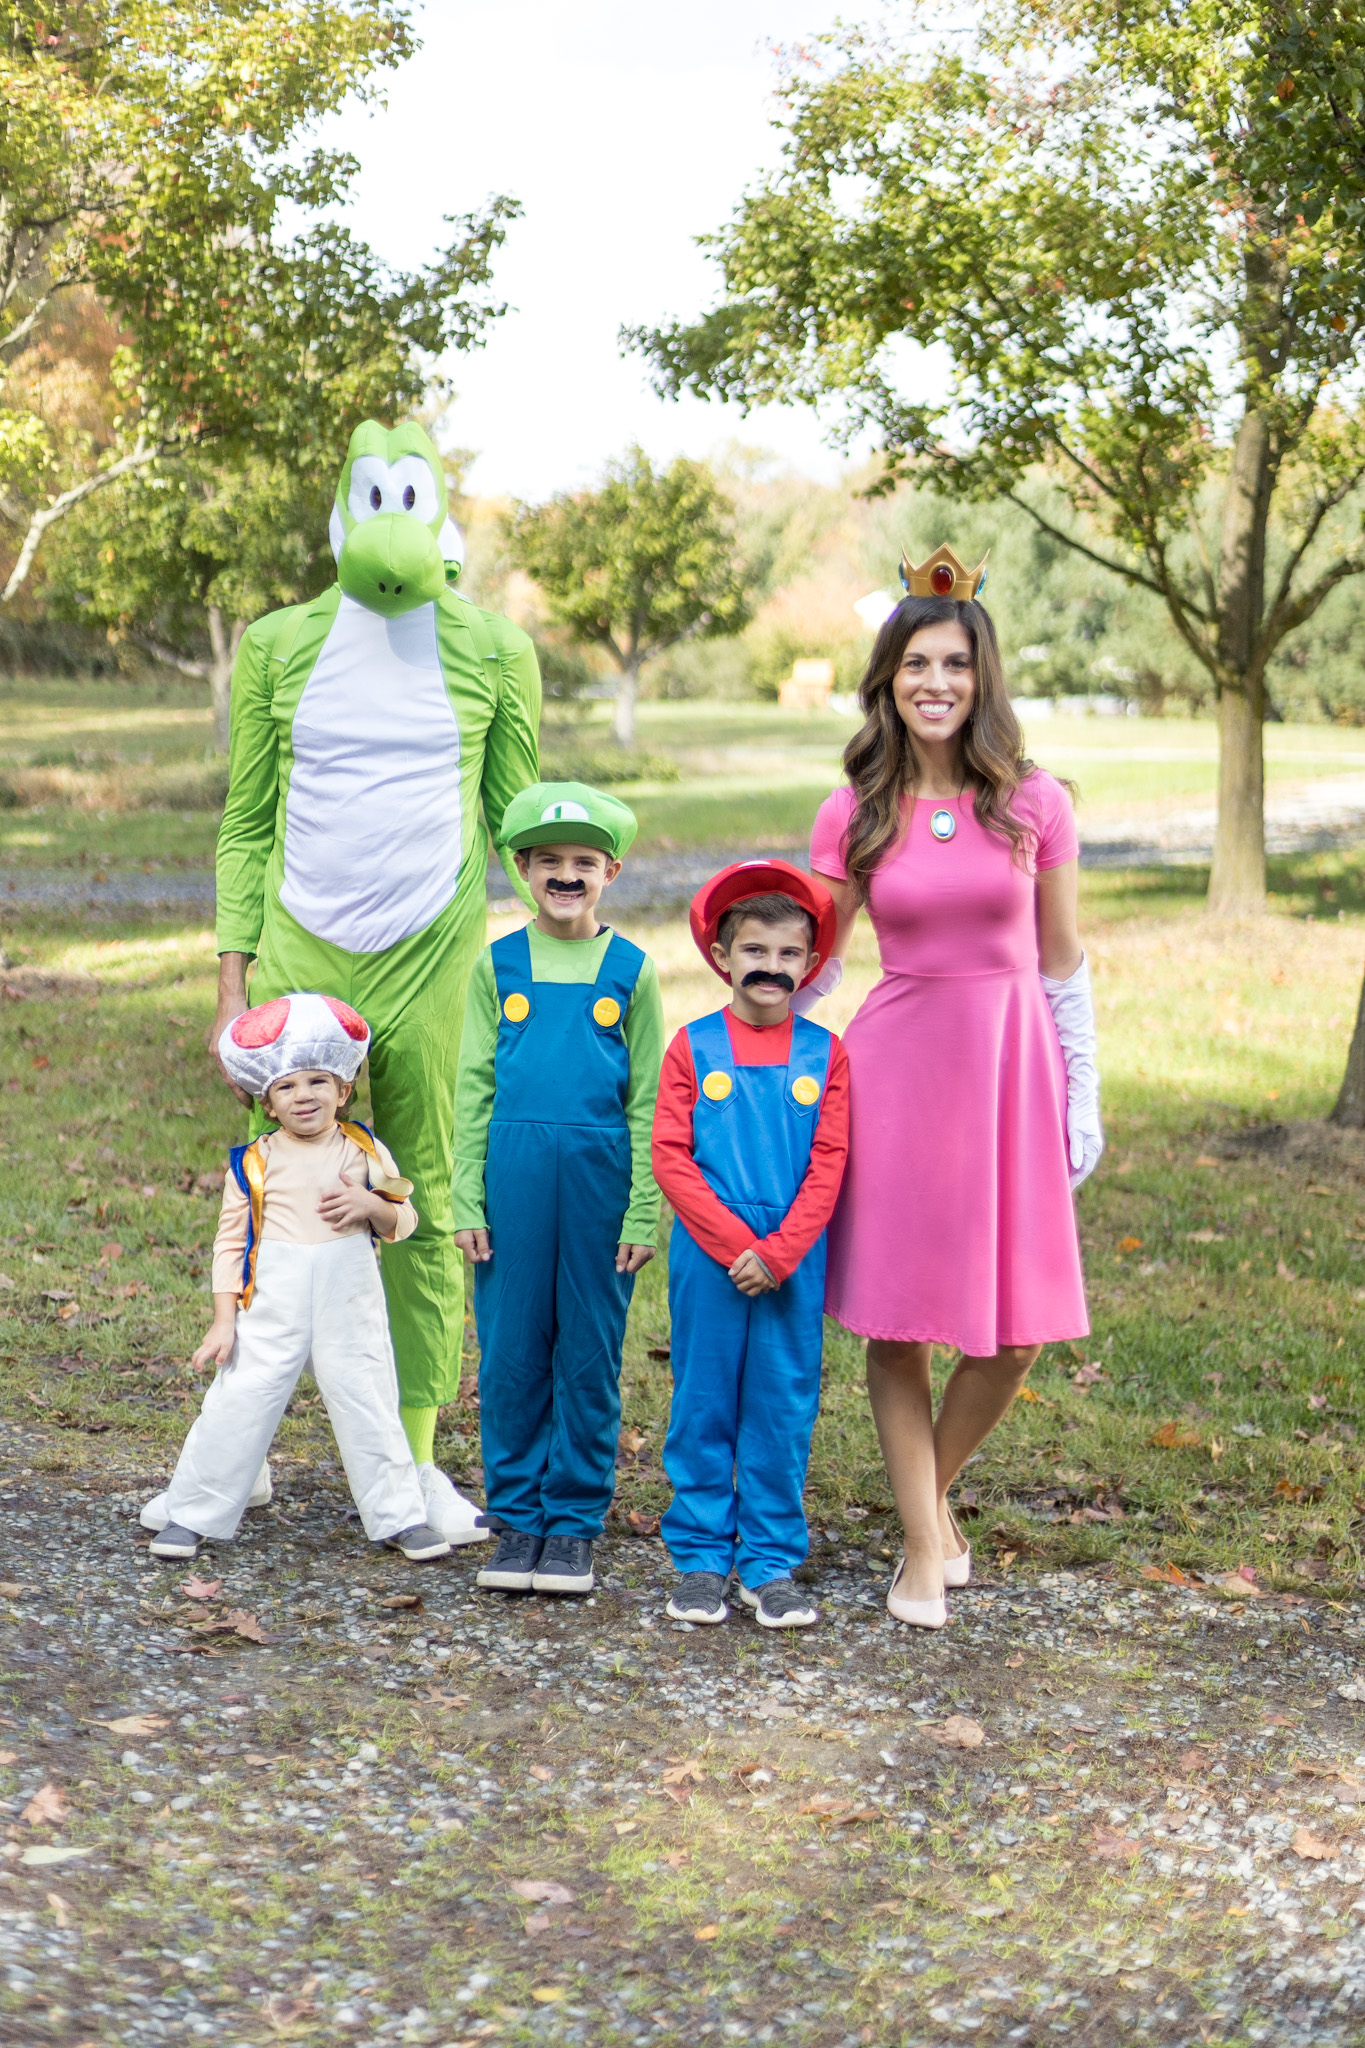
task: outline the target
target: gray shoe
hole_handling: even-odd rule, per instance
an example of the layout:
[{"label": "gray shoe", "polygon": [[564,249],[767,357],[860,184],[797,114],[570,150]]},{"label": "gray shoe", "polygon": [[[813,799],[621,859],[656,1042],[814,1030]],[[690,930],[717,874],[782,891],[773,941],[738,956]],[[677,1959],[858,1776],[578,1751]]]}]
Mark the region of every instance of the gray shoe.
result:
[{"label": "gray shoe", "polygon": [[591,1540],[562,1535],[552,1535],[545,1538],[544,1548],[531,1583],[534,1591],[562,1594],[588,1594],[594,1589],[593,1548]]},{"label": "gray shoe", "polygon": [[494,1557],[477,1573],[476,1584],[483,1589],[514,1591],[530,1591],[545,1542],[540,1535],[503,1528]]},{"label": "gray shoe", "polygon": [[725,1597],[729,1581],[727,1575],[705,1571],[696,1571],[681,1574],[666,1606],[666,1614],[671,1619],[697,1624],[713,1625],[722,1623],[729,1617]]},{"label": "gray shoe", "polygon": [[193,1559],[197,1555],[204,1538],[181,1525],[169,1522],[154,1536],[150,1546],[150,1554],[161,1559],[180,1561]]},{"label": "gray shoe", "polygon": [[755,1610],[756,1619],[761,1627],[774,1628],[810,1627],[818,1621],[818,1611],[806,1595],[800,1591],[790,1578],[781,1578],[769,1582],[754,1591],[741,1585],[740,1596],[744,1603]]},{"label": "gray shoe", "polygon": [[425,1523],[420,1523],[383,1539],[383,1546],[398,1549],[409,1561],[430,1561],[449,1555],[451,1547],[448,1541]]}]

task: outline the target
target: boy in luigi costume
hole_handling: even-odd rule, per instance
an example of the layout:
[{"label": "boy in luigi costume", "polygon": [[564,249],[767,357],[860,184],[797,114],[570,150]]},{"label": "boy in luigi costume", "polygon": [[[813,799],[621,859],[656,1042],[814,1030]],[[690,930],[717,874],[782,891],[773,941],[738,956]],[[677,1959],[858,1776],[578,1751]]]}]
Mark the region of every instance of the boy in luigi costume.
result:
[{"label": "boy in luigi costume", "polygon": [[747,861],[726,869],[698,892],[690,924],[703,958],[733,988],[730,1005],[680,1030],[664,1058],[656,1111],[652,1158],[658,1182],[676,1214],[668,1255],[673,1399],[663,1463],[675,1492],[661,1529],[680,1577],[666,1607],[670,1617],[695,1623],[723,1623],[731,1574],[737,1571],[741,1598],[764,1628],[811,1626],[818,1613],[790,1575],[808,1553],[802,1494],[820,1391],[826,1227],[842,1182],[848,1143],[848,1060],[836,1035],[793,1011],[793,999],[832,951],[836,920],[833,899],[815,879],[783,861]]},{"label": "boy in luigi costume", "polygon": [[478,1585],[503,1590],[583,1594],[594,1586],[592,1548],[612,1499],[619,1423],[621,1350],[634,1276],[653,1256],[660,1201],[650,1165],[651,1124],[663,1045],[662,1005],[655,965],[642,950],[598,922],[597,905],[636,834],[636,818],[623,803],[581,783],[537,783],[510,799],[502,820],[502,837],[536,906],[535,921],[486,947],[470,976],[458,1072],[453,1197],[456,1244],[475,1261],[474,1300],[481,1355],[479,1397],[488,1520],[501,1540]]}]

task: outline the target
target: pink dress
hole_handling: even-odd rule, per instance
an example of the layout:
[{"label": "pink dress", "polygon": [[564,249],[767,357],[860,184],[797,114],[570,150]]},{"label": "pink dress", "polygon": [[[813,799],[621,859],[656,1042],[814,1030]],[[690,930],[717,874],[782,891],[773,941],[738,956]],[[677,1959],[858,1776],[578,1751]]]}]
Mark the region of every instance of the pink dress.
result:
[{"label": "pink dress", "polygon": [[[881,950],[882,976],[844,1035],[850,1078],[850,1146],[847,1172],[828,1234],[826,1310],[847,1328],[866,1337],[954,1345],[970,1356],[1086,1335],[1088,1323],[1065,1144],[1066,1079],[1061,1051],[1039,979],[1034,873],[1077,858],[1078,842],[1068,797],[1055,778],[1036,770],[1015,794],[1014,815],[1029,829],[1022,858],[976,821],[972,798],[914,802],[908,831],[873,876],[868,905]],[[842,843],[855,803],[847,786],[822,804],[812,832],[811,869],[843,880]],[[930,818],[945,810],[957,821],[952,838],[936,839]]]}]

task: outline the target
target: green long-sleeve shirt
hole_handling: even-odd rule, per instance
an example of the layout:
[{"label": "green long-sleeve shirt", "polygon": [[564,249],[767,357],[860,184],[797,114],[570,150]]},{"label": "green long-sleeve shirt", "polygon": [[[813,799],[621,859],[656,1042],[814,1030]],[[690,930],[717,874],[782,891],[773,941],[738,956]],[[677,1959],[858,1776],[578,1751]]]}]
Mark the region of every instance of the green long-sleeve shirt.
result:
[{"label": "green long-sleeve shirt", "polygon": [[[488,1132],[495,1096],[494,1068],[499,1019],[496,977],[490,949],[483,950],[473,967],[468,990],[456,1090],[455,1150],[452,1188],[455,1230],[486,1227],[484,1180]],[[630,1200],[621,1229],[621,1243],[654,1244],[659,1217],[660,1197],[651,1166],[652,1120],[664,1047],[663,1007],[656,965],[646,954],[622,1026],[631,1066],[624,1108],[633,1158]],[[542,933],[533,922],[528,928],[533,981],[585,984],[594,982],[612,934],[607,927],[587,941],[567,941]]]},{"label": "green long-sleeve shirt", "polygon": [[[336,584],[311,603],[274,612],[251,625],[242,640],[233,670],[229,788],[217,846],[217,951],[257,954],[268,901],[278,902],[284,878],[291,775],[295,764],[293,726],[303,695],[338,616],[341,592]],[[535,649],[529,637],[512,623],[445,591],[434,603],[438,659],[458,728],[461,863],[455,896],[460,924],[483,920],[488,833],[518,893],[530,899],[500,836],[503,812],[513,795],[537,779],[537,740],[541,695]],[[402,689],[380,676],[377,687],[393,691],[393,716],[402,720]],[[403,833],[401,788],[394,799],[393,833]]]}]

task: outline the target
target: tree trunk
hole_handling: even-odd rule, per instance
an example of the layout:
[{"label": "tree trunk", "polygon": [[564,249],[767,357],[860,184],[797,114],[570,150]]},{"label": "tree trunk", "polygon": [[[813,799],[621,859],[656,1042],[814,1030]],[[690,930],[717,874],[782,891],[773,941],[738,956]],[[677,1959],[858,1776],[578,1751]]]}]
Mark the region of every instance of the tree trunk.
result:
[{"label": "tree trunk", "polygon": [[230,729],[231,677],[236,654],[245,628],[246,621],[235,621],[229,634],[220,606],[210,605],[206,608],[212,656],[209,672],[213,718],[213,749],[219,755],[229,751]]},{"label": "tree trunk", "polygon": [[640,661],[632,659],[622,667],[616,693],[612,723],[613,738],[623,747],[632,747],[635,742],[635,713]]},{"label": "tree trunk", "polygon": [[1236,917],[1260,914],[1265,906],[1264,784],[1263,744],[1264,686],[1257,646],[1263,611],[1267,525],[1271,489],[1269,421],[1250,401],[1234,443],[1224,504],[1219,569],[1219,651],[1223,672],[1219,703],[1220,764],[1218,817],[1207,908],[1214,915]]},{"label": "tree trunk", "polygon": [[1365,1128],[1365,985],[1363,985],[1343,1080],[1338,1098],[1329,1120],[1351,1129]]}]

